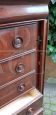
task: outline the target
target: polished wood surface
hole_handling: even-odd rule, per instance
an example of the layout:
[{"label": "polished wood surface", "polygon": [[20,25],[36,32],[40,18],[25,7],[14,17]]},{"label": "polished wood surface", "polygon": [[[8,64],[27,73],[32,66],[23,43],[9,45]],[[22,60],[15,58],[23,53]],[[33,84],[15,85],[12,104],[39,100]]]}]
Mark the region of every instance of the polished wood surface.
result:
[{"label": "polished wood surface", "polygon": [[[41,108],[36,112],[32,114],[35,115],[43,115],[43,109]],[[30,113],[24,112],[25,110],[21,113],[17,114],[18,115],[29,115],[33,113],[31,112]],[[16,115],[15,113],[14,115]],[[31,109],[31,108],[30,107],[30,109]]]},{"label": "polished wood surface", "polygon": [[[8,109],[11,110],[11,111],[9,111],[10,114],[9,115],[30,115],[28,114],[39,115],[43,115],[42,101],[43,99],[41,93],[43,93],[44,87],[44,82],[45,64],[46,47],[47,41],[47,29],[48,23],[46,17],[47,19],[48,13],[48,4],[49,0],[38,0],[40,1],[35,0],[33,3],[32,0],[28,1],[24,0],[20,1],[17,2],[12,0],[13,1],[4,1],[3,4],[5,5],[1,5],[2,3],[2,1],[0,1],[0,107],[2,107],[2,108],[1,112],[3,112],[7,115],[9,114],[5,112],[8,110]],[[13,107],[15,107],[13,111],[14,111],[13,114],[11,114],[12,110],[12,105],[10,106],[11,103],[14,103],[11,101],[15,101],[14,106],[16,102],[16,97],[17,99],[18,97],[19,101],[22,94],[22,101],[28,97],[27,99],[27,103],[24,102],[24,103],[19,106],[17,105]],[[31,90],[32,94],[29,98],[29,92],[27,97],[24,96],[25,93],[34,88],[36,88],[36,90],[32,91]],[[6,105],[8,105],[7,107],[10,107],[5,111],[4,109],[5,108],[6,109]],[[33,99],[32,95],[35,95]],[[38,91],[38,90],[41,92],[40,94]],[[38,93],[34,92],[37,91]],[[3,108],[3,105],[5,107]],[[18,107],[22,106],[21,107],[21,108]],[[16,2],[16,4],[14,3]],[[10,104],[8,104],[9,102]],[[33,101],[30,101],[31,100]],[[21,104],[21,101],[20,102]]]},{"label": "polished wood surface", "polygon": [[21,94],[35,86],[36,86],[36,78],[35,74],[31,74],[31,75],[25,77],[20,80],[15,81],[9,84],[4,86],[1,88],[0,89],[0,107],[1,107],[7,103],[14,99]]},{"label": "polished wood surface", "polygon": [[[38,112],[39,109],[41,109],[43,100],[42,96],[41,98],[37,100],[32,104],[22,111],[18,114],[16,115],[28,115],[32,114],[35,115],[39,115]],[[40,115],[42,115],[42,111],[43,112],[42,110]],[[37,111],[37,112],[36,113],[36,111]]]},{"label": "polished wood surface", "polygon": [[[0,52],[1,56],[0,54],[0,60],[4,58],[6,58],[12,55],[13,55],[24,52],[25,51],[30,50],[36,48],[36,43],[38,31],[37,27],[38,29],[38,24],[36,21],[35,24],[31,24],[31,21],[30,24],[26,25],[28,24],[26,22],[25,25],[21,26],[17,25],[19,26],[17,27],[18,26],[9,28],[1,29],[0,30]],[[17,41],[18,39],[18,43]]]},{"label": "polished wood surface", "polygon": [[[4,85],[4,84],[9,83],[9,82],[18,78],[18,79],[21,79],[22,77],[25,76],[25,74],[29,73],[30,72],[34,70],[36,70],[36,60],[35,59],[36,59],[36,54],[35,53],[32,53],[25,56],[21,56],[20,58],[16,58],[16,59],[6,62],[0,64],[1,69],[0,69],[0,86]],[[32,58],[34,58],[32,59]],[[34,60],[33,60],[34,59]]]},{"label": "polished wood surface", "polygon": [[[36,101],[28,107],[22,111],[18,114],[16,115],[28,115],[32,114],[35,115],[39,115],[38,113],[38,110],[40,110],[42,106],[43,98],[42,97]],[[39,114],[42,115],[42,112],[44,111],[40,111],[41,114]],[[37,111],[37,112],[36,113],[36,111]]]},{"label": "polished wood surface", "polygon": [[[16,115],[20,113],[20,115],[23,114],[23,115],[26,115],[26,112],[28,112],[29,109],[30,109],[31,106],[34,110],[33,112],[35,112],[35,109],[37,111],[38,110],[38,114],[37,114],[38,115],[39,113],[42,113],[43,109],[41,106],[42,104],[43,97],[42,94],[34,87],[32,89],[29,90],[18,98],[17,99],[0,109],[0,113],[1,115],[4,115],[5,112],[6,115],[8,115],[8,112],[9,112],[9,115]],[[37,107],[35,108],[36,104],[37,104]],[[34,106],[32,107],[32,105]],[[38,108],[40,109],[38,110]],[[37,102],[38,101],[38,102]],[[33,107],[34,107],[34,108]],[[41,107],[41,108],[40,107]],[[6,111],[5,111],[6,110]],[[23,114],[24,113],[24,114]]]},{"label": "polished wood surface", "polygon": [[[36,33],[34,37],[35,37],[35,39],[34,40],[36,44],[35,44],[35,50],[32,49],[31,51],[29,50],[30,53],[32,52],[32,50],[34,51],[36,51],[37,54],[37,59],[36,58],[34,58],[35,56],[32,55],[32,58],[31,59],[28,57],[27,51],[26,51],[26,54],[27,54],[27,60],[26,60],[26,55],[23,53],[24,55],[21,54],[22,58],[20,57],[19,60],[18,60],[17,54],[16,57],[17,57],[17,59],[13,59],[13,58],[15,58],[15,54],[14,57],[9,57],[9,58],[6,58],[2,60],[1,58],[0,62],[3,68],[4,68],[4,71],[6,74],[3,74],[2,76],[0,76],[0,79],[2,79],[2,80],[0,80],[2,83],[1,83],[1,91],[2,91],[1,93],[1,95],[5,95],[6,98],[6,95],[5,94],[7,94],[6,89],[7,91],[10,91],[8,90],[8,86],[6,84],[11,84],[8,82],[12,80],[15,79],[15,84],[18,77],[20,76],[17,77],[17,76],[14,76],[17,77],[17,78],[12,78],[7,65],[8,66],[10,62],[13,62],[13,64],[12,64],[14,69],[13,70],[15,70],[15,65],[17,65],[18,64],[18,61],[19,61],[19,64],[21,59],[21,64],[22,62],[25,64],[25,63],[27,68],[26,68],[26,74],[27,72],[32,71],[30,69],[32,69],[30,65],[31,65],[31,62],[33,64],[33,60],[35,60],[36,61],[37,60],[37,63],[35,62],[34,63],[36,63],[37,64],[36,67],[34,66],[34,68],[33,69],[35,69],[36,68],[36,74],[35,75],[37,79],[36,79],[36,86],[42,92],[43,91],[43,82],[44,82],[43,74],[44,75],[44,61],[45,61],[45,44],[44,43],[46,43],[46,35],[47,35],[46,30],[47,29],[47,20],[34,21],[35,22],[35,26],[37,27],[36,30],[34,29],[36,32],[35,32]],[[3,105],[3,102],[4,102],[4,104],[6,104],[6,102],[8,102],[10,101],[17,96],[16,93],[15,94],[16,96],[14,97],[14,93],[13,96],[12,95],[10,95],[10,98],[8,97],[8,101],[7,98],[6,99],[4,98],[4,100],[3,99],[1,103]],[[12,90],[13,89],[13,85],[10,86],[11,88],[9,88],[13,94],[13,90]],[[39,37],[41,37],[42,41],[41,41],[41,44],[39,43]],[[3,87],[5,87],[6,86],[6,88],[3,90]],[[2,93],[3,91],[5,91],[5,94]],[[9,72],[8,77],[6,75]],[[36,26],[36,24],[38,24],[38,26]],[[37,36],[37,40],[35,36]],[[10,60],[13,59],[13,61]],[[31,84],[29,79],[29,82]],[[32,45],[30,44],[30,46]],[[26,61],[24,62],[24,60]],[[18,82],[20,82],[20,80]],[[13,83],[13,81],[11,83]],[[31,28],[32,28],[32,25]],[[28,81],[28,80],[25,80]],[[6,83],[6,84],[3,83]],[[34,26],[33,27],[34,28]],[[2,30],[4,30],[2,29]],[[42,55],[42,54],[44,54]],[[33,67],[33,65],[32,66]],[[31,86],[29,85],[29,86]],[[34,24],[33,25],[34,25]],[[32,39],[33,40],[33,39]],[[45,41],[45,42],[44,42]],[[34,44],[34,43],[33,44]],[[34,54],[34,53],[33,54]],[[18,55],[19,55],[19,54]],[[25,55],[25,56],[24,56]],[[44,57],[43,56],[44,56]],[[23,59],[24,58],[24,59]],[[36,59],[36,60],[35,60]],[[18,61],[17,60],[18,60]],[[29,64],[30,63],[30,64]],[[39,65],[40,64],[40,65]],[[38,65],[38,66],[37,66]],[[11,66],[10,66],[11,67]],[[37,68],[36,67],[37,67]],[[13,75],[12,76],[13,76]],[[7,82],[7,83],[6,82]],[[16,88],[16,87],[15,87]],[[30,88],[30,87],[29,87]],[[27,89],[26,89],[27,90]],[[6,100],[6,101],[5,101]]]},{"label": "polished wood surface", "polygon": [[37,77],[38,81],[37,79],[38,83],[38,87],[41,92],[43,92],[44,85],[44,81],[45,67],[45,60],[46,50],[47,42],[48,28],[48,21],[46,20],[44,21],[40,21],[39,24],[39,33],[41,42],[40,43],[38,47],[39,48],[38,57],[38,73],[39,71],[38,75],[38,79]]},{"label": "polished wood surface", "polygon": [[[21,5],[17,6],[19,5],[15,6],[17,5],[13,6],[0,6],[0,12],[1,10],[0,15],[0,23],[14,22],[19,21],[27,20],[40,19],[44,18],[48,16],[48,5],[47,4],[43,5],[44,4],[40,5],[23,5],[19,6]],[[45,9],[45,10],[44,11],[44,9]]]}]

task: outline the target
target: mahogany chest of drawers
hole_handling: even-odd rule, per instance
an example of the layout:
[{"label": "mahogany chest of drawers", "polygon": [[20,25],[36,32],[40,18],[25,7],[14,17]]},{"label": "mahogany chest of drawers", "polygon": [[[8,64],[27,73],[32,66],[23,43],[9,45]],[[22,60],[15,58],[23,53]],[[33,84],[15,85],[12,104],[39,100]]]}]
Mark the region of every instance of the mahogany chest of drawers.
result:
[{"label": "mahogany chest of drawers", "polygon": [[[47,38],[47,31],[48,23],[46,17],[47,19],[48,13],[48,6],[46,1],[46,4],[41,4],[41,5],[34,3],[36,4],[30,4],[33,2],[24,2],[19,4],[19,2],[18,1],[18,5],[1,5],[0,8],[0,109],[1,107],[0,114],[3,115],[25,115],[43,115],[43,106],[42,108],[43,100],[43,93],[44,79],[45,61],[46,48]],[[8,4],[7,1],[6,3]]]}]

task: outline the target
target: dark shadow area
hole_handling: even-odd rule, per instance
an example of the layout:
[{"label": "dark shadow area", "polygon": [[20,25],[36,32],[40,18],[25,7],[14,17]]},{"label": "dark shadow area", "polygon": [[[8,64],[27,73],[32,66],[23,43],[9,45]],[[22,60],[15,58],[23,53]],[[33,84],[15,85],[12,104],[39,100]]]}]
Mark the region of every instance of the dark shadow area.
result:
[{"label": "dark shadow area", "polygon": [[40,3],[44,4],[49,2],[51,0],[3,0],[5,1],[0,0],[0,5],[26,5],[30,4],[28,5],[33,4],[39,4],[37,3],[42,4]]}]

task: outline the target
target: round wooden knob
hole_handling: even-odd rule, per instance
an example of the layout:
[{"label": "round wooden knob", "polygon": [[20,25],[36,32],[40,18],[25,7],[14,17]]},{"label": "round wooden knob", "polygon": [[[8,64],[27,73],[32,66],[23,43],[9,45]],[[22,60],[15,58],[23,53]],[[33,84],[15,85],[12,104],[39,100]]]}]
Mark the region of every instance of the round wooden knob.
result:
[{"label": "round wooden knob", "polygon": [[29,108],[27,112],[27,115],[35,115],[33,113],[33,109],[31,108]]},{"label": "round wooden knob", "polygon": [[17,89],[18,91],[23,92],[25,88],[25,84],[20,84]]},{"label": "round wooden knob", "polygon": [[20,64],[21,65],[17,65],[16,68],[16,72],[19,73],[23,73],[24,71],[24,65]]},{"label": "round wooden knob", "polygon": [[20,37],[18,37],[12,41],[12,43],[14,47],[15,49],[16,47],[16,49],[21,47],[23,42],[22,38]]}]

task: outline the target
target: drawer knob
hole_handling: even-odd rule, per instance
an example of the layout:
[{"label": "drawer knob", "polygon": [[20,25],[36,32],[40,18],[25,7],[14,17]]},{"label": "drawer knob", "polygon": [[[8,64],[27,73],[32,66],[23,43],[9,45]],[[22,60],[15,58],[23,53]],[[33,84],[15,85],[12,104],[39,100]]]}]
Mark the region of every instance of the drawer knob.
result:
[{"label": "drawer knob", "polygon": [[14,47],[15,49],[16,47],[16,49],[21,47],[23,42],[23,39],[20,37],[18,37],[12,41],[12,43]]},{"label": "drawer knob", "polygon": [[17,65],[16,68],[16,72],[19,73],[24,73],[24,65],[20,64],[22,65]]},{"label": "drawer knob", "polygon": [[32,108],[29,108],[27,112],[27,115],[34,115],[33,110]]},{"label": "drawer knob", "polygon": [[17,90],[21,92],[23,92],[25,88],[25,84],[22,84],[18,86]]}]

